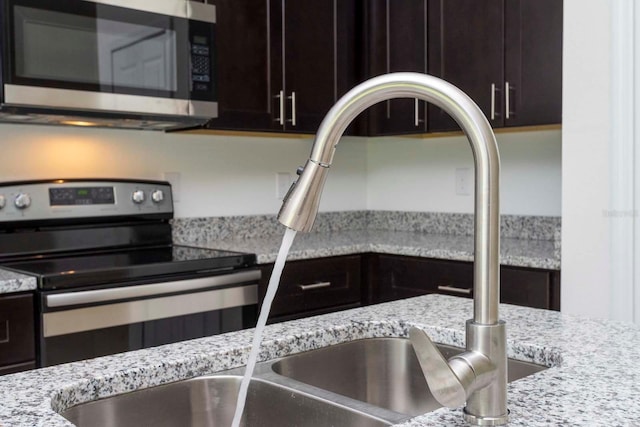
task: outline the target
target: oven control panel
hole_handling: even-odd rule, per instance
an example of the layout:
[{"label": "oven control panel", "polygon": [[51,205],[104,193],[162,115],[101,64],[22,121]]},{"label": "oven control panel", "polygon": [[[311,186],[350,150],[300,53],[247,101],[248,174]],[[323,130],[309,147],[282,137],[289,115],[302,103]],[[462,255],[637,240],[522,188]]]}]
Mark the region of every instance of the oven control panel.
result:
[{"label": "oven control panel", "polygon": [[26,181],[18,182],[0,183],[0,223],[5,222],[103,217],[130,216],[154,214],[166,214],[171,217],[173,213],[173,203],[170,183],[162,181],[106,180],[73,180]]}]

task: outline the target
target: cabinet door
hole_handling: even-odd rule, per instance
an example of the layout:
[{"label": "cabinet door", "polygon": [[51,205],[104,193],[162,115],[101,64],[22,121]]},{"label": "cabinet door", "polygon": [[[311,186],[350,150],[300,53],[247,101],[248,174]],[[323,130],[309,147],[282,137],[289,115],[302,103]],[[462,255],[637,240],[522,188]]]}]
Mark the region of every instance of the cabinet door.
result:
[{"label": "cabinet door", "polygon": [[560,273],[557,271],[541,270],[524,268],[501,266],[501,302],[505,303],[537,308],[549,309],[559,311],[560,309]]},{"label": "cabinet door", "polygon": [[209,0],[209,3],[215,4],[217,8],[216,40],[219,117],[210,122],[209,129],[272,130],[274,126],[274,104],[270,69],[274,60],[271,44],[270,25],[271,0]]},{"label": "cabinet door", "polygon": [[[32,362],[35,358],[35,340],[34,317],[34,306],[33,297],[30,293],[29,295],[8,295],[0,298],[0,366],[13,365],[19,365],[27,369],[32,366]],[[16,372],[17,367],[13,366],[7,368],[6,372]]]},{"label": "cabinet door", "polygon": [[505,20],[506,24],[505,41],[506,45],[505,102],[505,126],[515,126],[561,123],[562,99],[562,52],[563,0],[506,0]]},{"label": "cabinet door", "polygon": [[[427,73],[427,0],[405,0],[401,1],[385,0],[373,0],[368,2],[366,12],[368,38],[368,76],[372,77],[387,73],[405,71]],[[412,99],[396,99],[383,102],[371,107],[368,115],[369,127],[369,134],[374,136],[426,132],[425,111],[425,102]]]},{"label": "cabinet door", "polygon": [[287,131],[315,133],[325,115],[339,97],[350,85],[355,73],[355,33],[356,12],[354,0],[282,0],[284,22],[283,27],[284,41],[282,46],[284,54],[284,89],[286,117],[284,127]]},{"label": "cabinet door", "polygon": [[[504,0],[429,0],[428,21],[429,44],[428,65],[430,74],[441,78],[457,86],[471,97],[480,107],[494,127],[503,125],[503,100],[502,89],[504,78]],[[459,129],[459,127],[449,115],[437,107],[429,104],[428,119],[428,131],[443,131]]]}]

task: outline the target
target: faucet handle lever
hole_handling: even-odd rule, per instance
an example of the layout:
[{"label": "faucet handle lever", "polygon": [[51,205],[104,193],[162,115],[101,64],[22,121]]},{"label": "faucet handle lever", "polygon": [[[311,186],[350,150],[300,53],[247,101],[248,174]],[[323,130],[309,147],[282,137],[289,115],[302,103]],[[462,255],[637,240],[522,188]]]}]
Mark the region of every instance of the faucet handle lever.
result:
[{"label": "faucet handle lever", "polygon": [[464,404],[472,393],[492,383],[496,377],[496,365],[484,354],[478,351],[468,351],[453,357],[447,361],[424,331],[417,328],[410,328],[409,337],[431,392],[438,402],[444,406],[452,408],[458,407]]},{"label": "faucet handle lever", "polygon": [[409,329],[409,337],[425,377],[430,390],[438,402],[444,406],[452,408],[462,406],[466,401],[467,395],[464,386],[447,361],[429,337],[423,330],[416,328]]}]

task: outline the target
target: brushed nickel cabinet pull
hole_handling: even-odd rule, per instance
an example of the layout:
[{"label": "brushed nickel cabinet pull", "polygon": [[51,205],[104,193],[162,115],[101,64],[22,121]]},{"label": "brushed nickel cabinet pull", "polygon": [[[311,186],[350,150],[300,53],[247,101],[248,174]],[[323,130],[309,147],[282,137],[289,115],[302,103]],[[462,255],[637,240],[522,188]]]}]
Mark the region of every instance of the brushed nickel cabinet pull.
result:
[{"label": "brushed nickel cabinet pull", "polygon": [[298,288],[303,291],[324,288],[329,287],[331,286],[331,282],[321,282],[317,283],[302,285],[298,285]]},{"label": "brushed nickel cabinet pull", "polygon": [[287,98],[291,100],[291,106],[292,110],[291,115],[291,119],[286,121],[290,121],[292,126],[296,126],[297,117],[296,110],[296,95],[295,91],[291,91],[291,96],[287,97]]},{"label": "brushed nickel cabinet pull", "polygon": [[471,295],[473,289],[469,288],[460,288],[449,286],[443,285],[436,288],[440,291],[455,293],[466,295]]},{"label": "brushed nickel cabinet pull", "polygon": [[506,119],[510,119],[510,113],[511,115],[510,108],[510,90],[513,89],[513,86],[510,86],[509,81],[505,82],[505,117]]},{"label": "brushed nickel cabinet pull", "polygon": [[495,108],[495,98],[496,86],[493,82],[491,85],[491,112],[490,116],[491,120],[495,120],[496,115]]},{"label": "brushed nickel cabinet pull", "polygon": [[279,123],[280,125],[284,125],[284,94],[283,90],[280,90],[278,95],[275,95],[274,98],[279,99],[279,117],[273,120]]}]

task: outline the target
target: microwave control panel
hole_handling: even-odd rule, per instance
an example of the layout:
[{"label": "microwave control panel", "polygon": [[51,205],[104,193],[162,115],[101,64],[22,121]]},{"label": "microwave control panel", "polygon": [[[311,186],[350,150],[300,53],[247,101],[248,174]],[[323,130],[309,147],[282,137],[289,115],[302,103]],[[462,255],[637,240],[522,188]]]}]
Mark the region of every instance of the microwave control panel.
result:
[{"label": "microwave control panel", "polygon": [[211,101],[214,97],[214,66],[213,62],[214,48],[214,39],[213,30],[214,26],[210,24],[202,26],[203,23],[191,23],[192,27],[190,33],[190,51],[191,73],[191,90],[193,99]]}]

